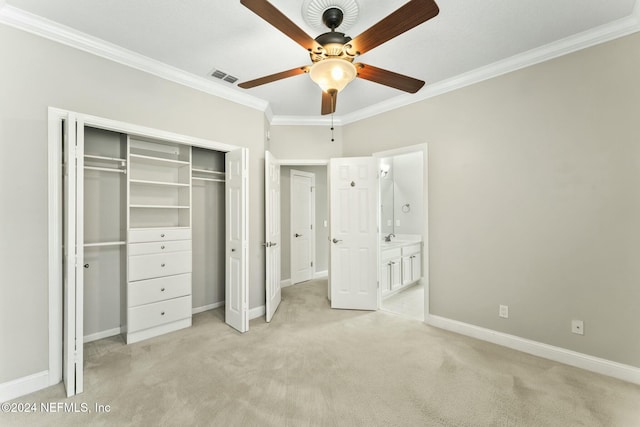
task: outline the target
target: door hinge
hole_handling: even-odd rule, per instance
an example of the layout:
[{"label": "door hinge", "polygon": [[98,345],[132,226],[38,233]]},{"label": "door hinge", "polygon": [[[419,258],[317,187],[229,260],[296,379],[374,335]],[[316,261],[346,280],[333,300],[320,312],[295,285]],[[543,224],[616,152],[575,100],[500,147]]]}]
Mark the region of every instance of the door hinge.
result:
[{"label": "door hinge", "polygon": [[312,263],[311,261],[310,266],[313,267],[313,262]]},{"label": "door hinge", "polygon": [[313,230],[313,224],[311,224],[310,227],[311,230]]}]

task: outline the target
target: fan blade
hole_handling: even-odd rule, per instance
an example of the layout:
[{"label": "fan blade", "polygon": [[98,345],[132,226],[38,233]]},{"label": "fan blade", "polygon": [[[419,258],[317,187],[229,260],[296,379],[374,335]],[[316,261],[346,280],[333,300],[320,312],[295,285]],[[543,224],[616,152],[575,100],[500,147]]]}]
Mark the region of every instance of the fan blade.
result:
[{"label": "fan blade", "polygon": [[322,47],[312,38],[270,3],[265,0],[240,0],[242,4],[256,14],[286,35],[301,46],[310,51],[317,51]]},{"label": "fan blade", "polygon": [[304,66],[273,74],[249,81],[243,82],[238,84],[238,86],[244,89],[248,89],[268,83],[306,73],[309,67],[308,66]]},{"label": "fan blade", "polygon": [[322,91],[322,99],[321,114],[324,115],[331,114],[335,112],[336,108],[337,96],[337,92],[333,92],[332,94]]},{"label": "fan blade", "polygon": [[358,70],[358,73],[357,77],[407,92],[411,93],[415,93],[424,86],[425,82],[411,77],[386,70],[362,63],[354,64]]},{"label": "fan blade", "polygon": [[352,46],[353,50],[362,54],[409,30],[438,15],[439,9],[436,3],[432,0],[412,0],[407,3],[353,39],[350,43]]}]

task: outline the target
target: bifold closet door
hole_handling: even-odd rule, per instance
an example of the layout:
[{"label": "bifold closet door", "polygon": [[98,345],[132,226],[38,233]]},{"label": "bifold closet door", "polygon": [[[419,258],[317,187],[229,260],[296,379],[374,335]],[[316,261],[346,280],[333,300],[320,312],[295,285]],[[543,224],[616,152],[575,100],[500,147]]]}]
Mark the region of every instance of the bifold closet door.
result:
[{"label": "bifold closet door", "polygon": [[248,202],[248,150],[243,148],[226,153],[226,257],[227,261],[225,287],[225,322],[238,331],[245,332],[249,330],[248,307]]},{"label": "bifold closet door", "polygon": [[71,396],[83,392],[83,241],[83,199],[84,175],[83,171],[84,125],[83,121],[77,118],[75,114],[70,113],[64,122],[63,129],[63,151],[64,155],[63,176],[63,183],[64,205],[63,209],[64,233],[63,237],[64,253],[63,284],[63,380],[67,396]]}]

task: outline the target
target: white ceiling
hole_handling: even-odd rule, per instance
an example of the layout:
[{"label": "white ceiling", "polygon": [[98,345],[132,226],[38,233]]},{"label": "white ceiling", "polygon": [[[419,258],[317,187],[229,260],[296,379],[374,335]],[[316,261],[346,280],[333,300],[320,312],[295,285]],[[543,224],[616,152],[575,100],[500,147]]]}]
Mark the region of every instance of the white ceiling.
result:
[{"label": "white ceiling", "polygon": [[[237,83],[310,63],[308,52],[240,4],[239,0],[228,1],[194,0],[4,0],[7,5],[48,19],[197,76],[208,79],[211,83],[267,101],[274,117],[320,118],[320,90],[305,74],[247,90],[208,76],[213,69],[219,69],[239,78]],[[634,12],[636,0],[436,0],[441,10],[438,16],[363,55],[359,61],[427,81],[425,87],[414,96],[358,78],[339,94],[336,117],[353,114],[375,105],[408,103],[432,87],[483,67],[588,31],[595,33],[603,26],[614,26],[623,19],[638,19]],[[402,5],[406,0],[357,0],[360,15],[346,34],[354,37]],[[308,26],[302,15],[303,1],[271,0],[272,4],[313,37],[325,31]]]}]

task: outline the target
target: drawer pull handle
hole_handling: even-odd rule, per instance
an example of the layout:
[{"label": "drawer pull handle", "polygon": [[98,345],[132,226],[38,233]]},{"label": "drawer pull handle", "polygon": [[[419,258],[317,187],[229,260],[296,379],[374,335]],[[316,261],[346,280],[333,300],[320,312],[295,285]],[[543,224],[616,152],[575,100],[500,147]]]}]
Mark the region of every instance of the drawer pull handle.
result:
[{"label": "drawer pull handle", "polygon": [[165,265],[167,264],[163,263],[162,262],[161,267],[165,267]]},{"label": "drawer pull handle", "polygon": [[161,292],[164,292],[165,290],[164,286],[162,289],[161,287]]},{"label": "drawer pull handle", "polygon": [[165,314],[164,310],[163,312],[162,310],[161,315],[164,316]]},{"label": "drawer pull handle", "polygon": [[162,238],[166,237],[165,236],[165,234],[163,233],[159,236]]},{"label": "drawer pull handle", "polygon": [[165,248],[164,244],[163,246],[162,244],[161,249],[164,250]]}]

